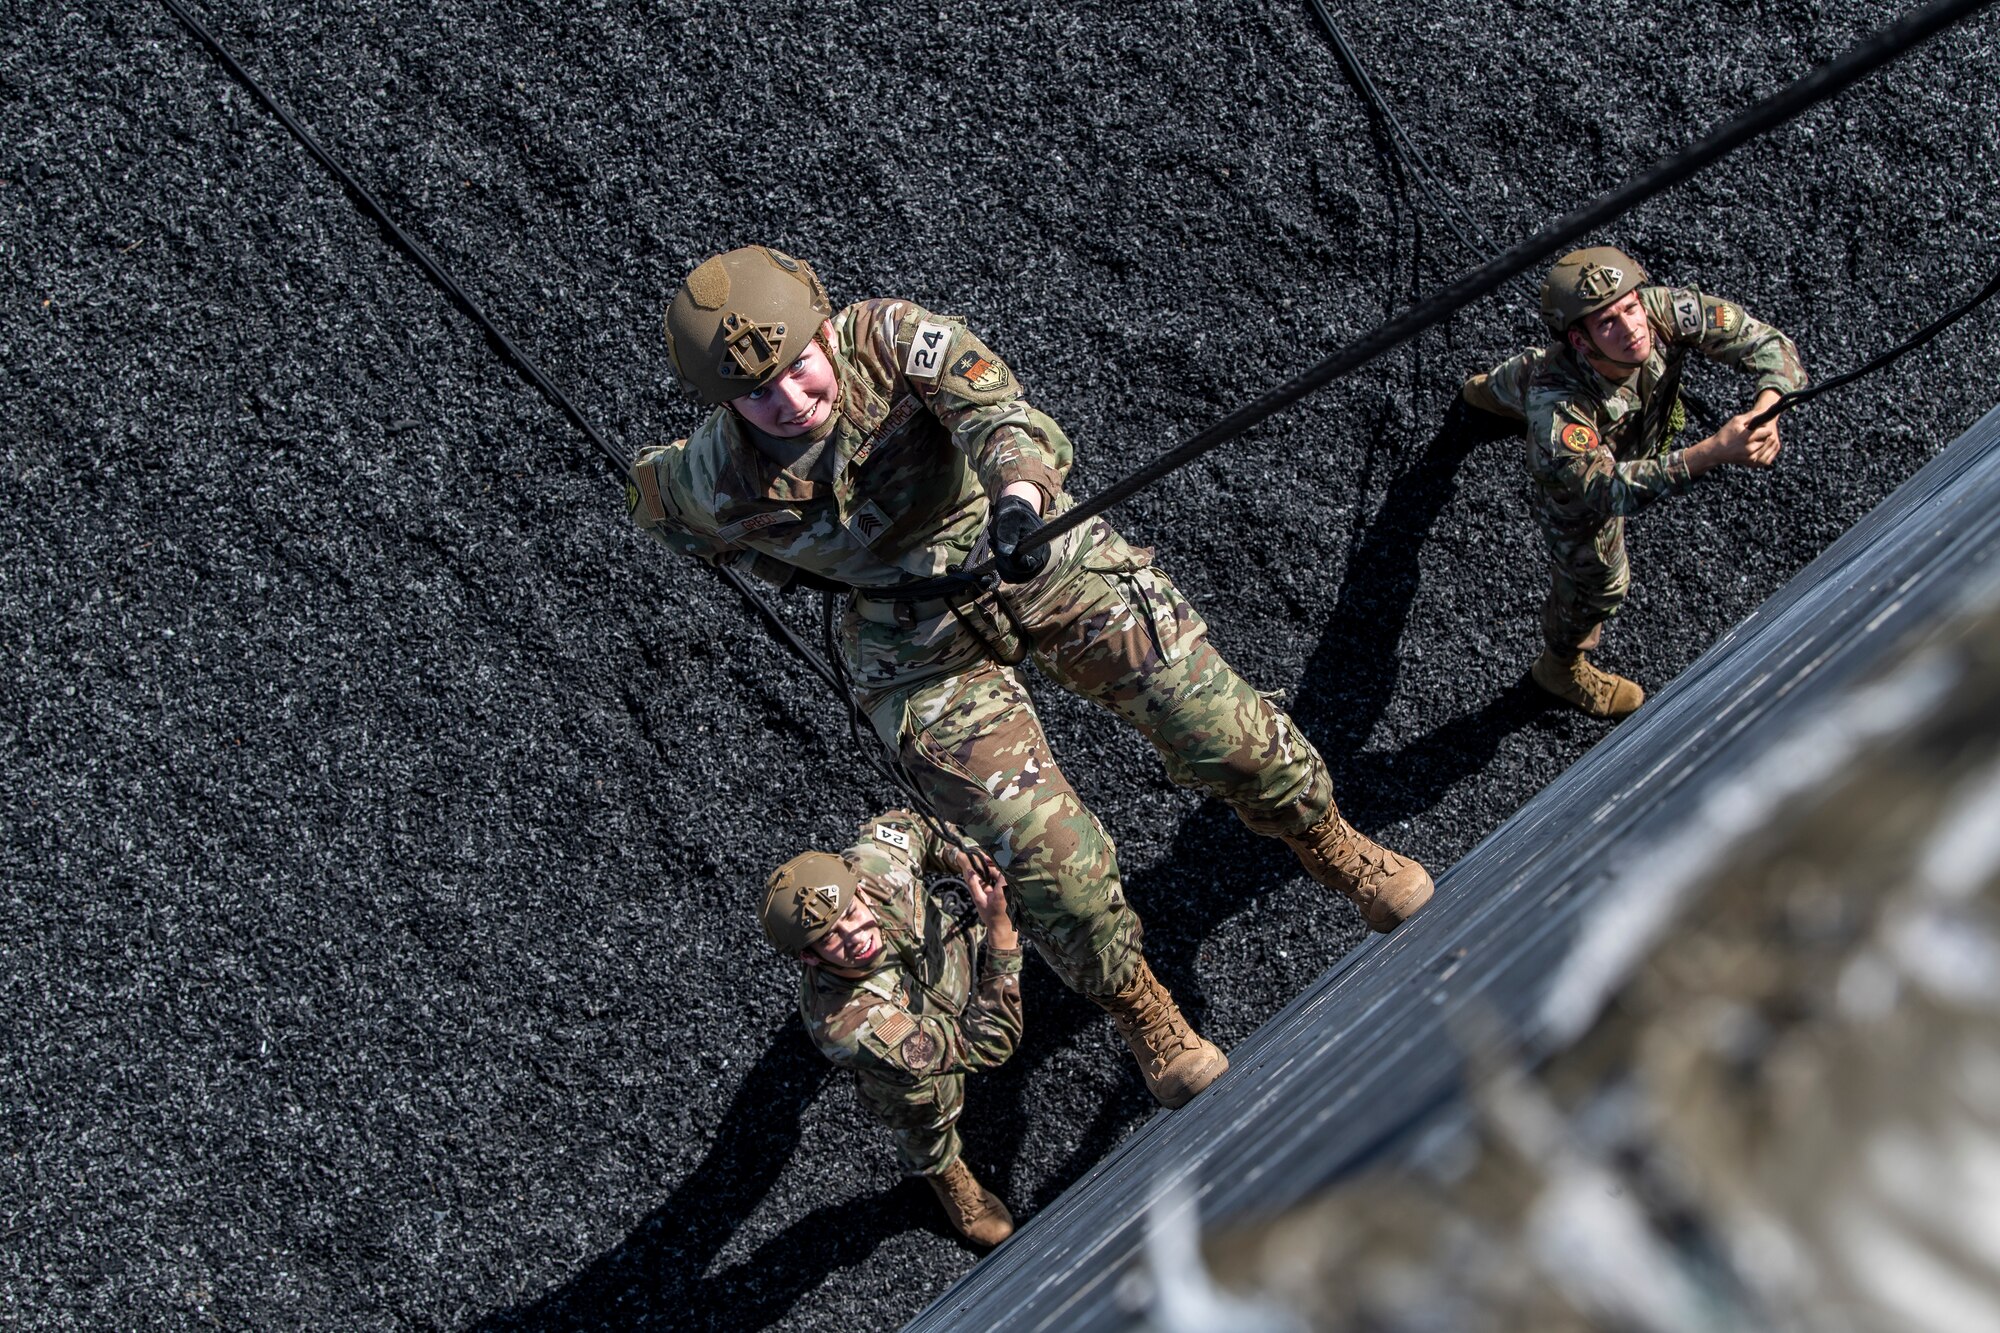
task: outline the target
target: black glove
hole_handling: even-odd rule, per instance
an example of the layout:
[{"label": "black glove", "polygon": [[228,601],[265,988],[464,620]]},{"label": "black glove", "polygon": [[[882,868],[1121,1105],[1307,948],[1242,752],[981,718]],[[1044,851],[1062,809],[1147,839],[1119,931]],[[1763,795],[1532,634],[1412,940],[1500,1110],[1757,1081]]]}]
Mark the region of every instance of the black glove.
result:
[{"label": "black glove", "polygon": [[1043,525],[1034,504],[1016,494],[1001,498],[994,510],[991,531],[995,565],[1003,580],[1009,583],[1025,582],[1035,577],[1047,564],[1048,546],[1044,544],[1027,551],[1018,549]]}]

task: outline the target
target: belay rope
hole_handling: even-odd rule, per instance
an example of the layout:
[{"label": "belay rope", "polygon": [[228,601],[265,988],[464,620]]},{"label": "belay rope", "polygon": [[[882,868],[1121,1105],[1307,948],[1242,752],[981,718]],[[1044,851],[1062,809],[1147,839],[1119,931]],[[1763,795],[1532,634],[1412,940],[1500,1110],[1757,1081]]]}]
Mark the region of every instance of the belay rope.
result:
[{"label": "belay rope", "polygon": [[[1844,89],[1924,40],[1992,5],[1996,0],[1934,0],[1870,36],[1845,54],[1742,112],[1689,147],[1483,263],[1443,289],[1240,407],[1170,451],[1052,519],[1033,533],[1024,549],[1042,547],[1200,456],[1240,436],[1274,413],[1418,335],[1528,270],[1554,252]],[[564,414],[625,481],[634,460],[597,430],[570,398],[540,370],[428,252],[398,226],[383,206],[292,117],[177,0],[162,2],[237,81],[271,112],[441,291],[480,328],[495,351]],[[962,848],[907,770],[872,730],[835,642],[835,594],[827,594],[821,609],[824,655],[808,646],[736,569],[713,565],[771,634],[832,688],[845,705],[849,729],[869,766],[912,802],[936,832]],[[1409,174],[1468,251],[1481,251],[1434,195],[1408,137],[1319,0],[1309,0],[1365,93],[1391,127],[1390,141]],[[1896,347],[1853,371],[1780,398],[1752,423],[1760,424],[1828,390],[1850,382],[1923,345],[2000,290],[2000,274],[1979,293]],[[996,586],[994,562],[990,559],[945,576],[870,591],[870,596],[922,600]],[[1487,237],[1468,213],[1464,219],[1482,242]]]}]

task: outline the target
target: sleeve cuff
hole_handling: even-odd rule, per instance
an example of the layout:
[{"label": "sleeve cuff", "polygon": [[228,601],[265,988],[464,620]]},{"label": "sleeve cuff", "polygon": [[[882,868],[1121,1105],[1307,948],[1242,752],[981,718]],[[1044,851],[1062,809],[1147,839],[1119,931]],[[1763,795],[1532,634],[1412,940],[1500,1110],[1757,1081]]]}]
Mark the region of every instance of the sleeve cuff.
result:
[{"label": "sleeve cuff", "polygon": [[987,975],[1013,975],[1021,973],[1023,969],[1024,956],[1022,948],[1017,945],[1014,949],[1002,950],[988,945],[985,949],[985,963],[983,971]]}]

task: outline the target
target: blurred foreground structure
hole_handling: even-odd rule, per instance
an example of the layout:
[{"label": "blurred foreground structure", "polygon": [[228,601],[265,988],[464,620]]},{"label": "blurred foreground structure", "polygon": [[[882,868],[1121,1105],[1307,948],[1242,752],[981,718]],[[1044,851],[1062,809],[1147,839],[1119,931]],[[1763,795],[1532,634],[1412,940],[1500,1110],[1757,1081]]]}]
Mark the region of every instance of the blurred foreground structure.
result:
[{"label": "blurred foreground structure", "polygon": [[1397,934],[1357,950],[1232,1055],[1232,1074],[1184,1111],[1157,1117],[909,1327],[1460,1330],[1984,1330],[2000,1327],[2000,560],[2000,410],[1990,413],[1647,706],[1446,873],[1433,907]]}]

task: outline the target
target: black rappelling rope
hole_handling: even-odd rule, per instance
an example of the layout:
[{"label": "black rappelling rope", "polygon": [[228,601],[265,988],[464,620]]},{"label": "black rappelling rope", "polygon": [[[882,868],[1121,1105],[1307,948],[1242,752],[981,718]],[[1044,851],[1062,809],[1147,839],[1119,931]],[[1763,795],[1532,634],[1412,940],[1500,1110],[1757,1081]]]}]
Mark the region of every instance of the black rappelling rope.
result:
[{"label": "black rappelling rope", "polygon": [[[1407,177],[1415,183],[1435,214],[1470,256],[1481,260],[1490,258],[1499,248],[1463,201],[1448,193],[1440,198],[1441,176],[1432,169],[1323,0],[1307,0],[1331,42],[1337,56],[1363,100],[1385,128],[1384,137]],[[1723,418],[1703,397],[1683,384],[1678,392],[1711,433],[1720,428]],[[1539,293],[1536,284],[1524,274],[1515,279],[1528,297],[1538,304]]]},{"label": "black rappelling rope", "polygon": [[1414,142],[1322,0],[1307,0],[1335,48],[1336,55],[1368,105],[1385,125],[1388,145],[1432,209],[1469,255],[1475,258],[1489,257],[1498,247],[1462,202],[1451,208],[1436,192],[1436,177],[1418,152]]},{"label": "black rappelling rope", "polygon": [[1996,273],[1984,288],[1967,300],[1934,320],[1909,339],[1877,356],[1853,370],[1780,396],[1777,402],[1760,412],[1747,424],[1753,430],[1781,414],[1829,390],[1840,387],[1887,365],[1907,353],[1923,346],[1974,309],[2000,292],[2000,271]]},{"label": "black rappelling rope", "polygon": [[[164,4],[233,77],[270,111],[314,158],[341,183],[352,199],[458,308],[480,328],[495,351],[559,409],[624,480],[633,459],[602,435],[562,389],[547,377],[421,244],[404,232],[380,202],[326,150],[270,93],[265,90],[178,0],[163,0]],[[753,613],[772,634],[833,688],[842,689],[840,677],[778,614],[736,570],[715,566],[715,571],[742,597]]]},{"label": "black rappelling rope", "polygon": [[[1996,0],[1933,0],[1864,40],[1848,52],[1751,107],[1678,154],[1659,163],[1612,192],[1571,213],[1491,259],[1425,300],[1231,413],[1167,453],[1037,528],[1022,549],[1033,549],[1050,542],[1204,454],[1236,438],[1272,414],[1409,340],[1543,260],[1546,256],[1693,175],[1711,163],[1841,91],[1934,34],[1992,5]],[[995,573],[991,559],[948,576],[909,583],[871,595],[904,598],[938,597],[987,586]]]}]

